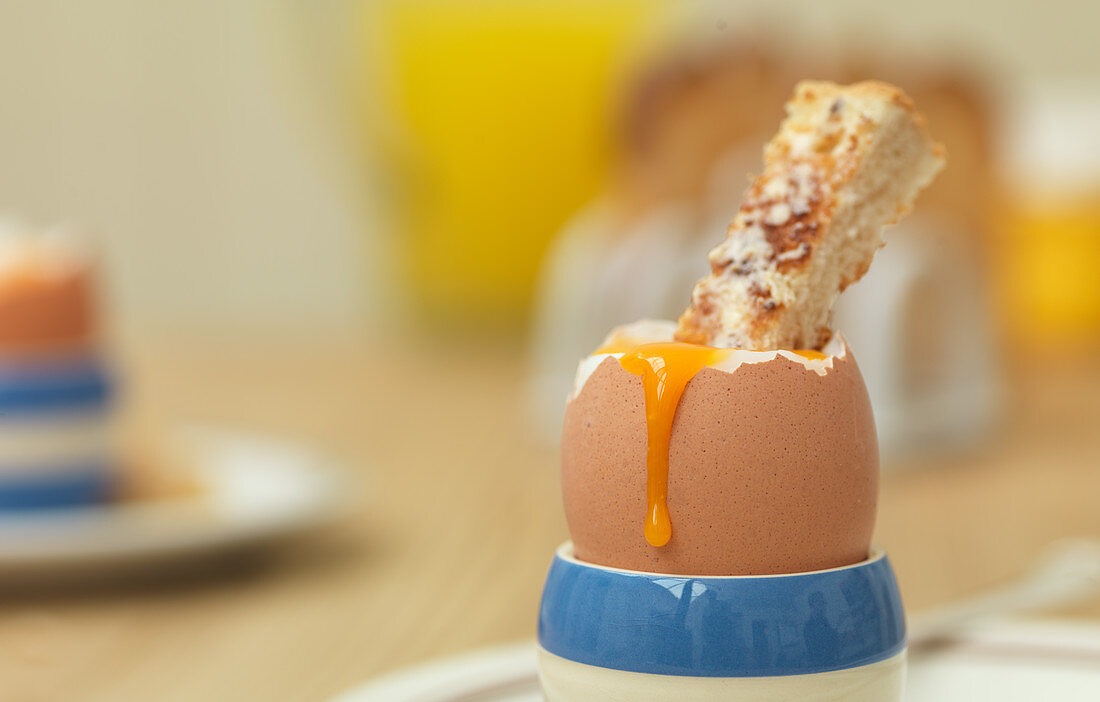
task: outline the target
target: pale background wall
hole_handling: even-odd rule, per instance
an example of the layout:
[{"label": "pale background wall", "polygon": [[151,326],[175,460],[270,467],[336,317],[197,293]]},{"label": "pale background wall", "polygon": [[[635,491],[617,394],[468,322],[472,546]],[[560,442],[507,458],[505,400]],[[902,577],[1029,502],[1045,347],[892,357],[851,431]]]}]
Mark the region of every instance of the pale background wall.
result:
[{"label": "pale background wall", "polygon": [[303,111],[290,109],[295,93],[278,61],[276,39],[256,3],[227,0],[3,0],[0,27],[0,212],[16,213],[40,224],[69,218],[103,241],[112,295],[121,316],[135,320],[194,317],[265,322],[302,318],[324,322],[349,321],[361,315],[365,255],[356,211]]},{"label": "pale background wall", "polygon": [[[368,201],[354,198],[354,164],[321,126],[323,110],[306,109],[277,19],[346,5],[346,0],[0,0],[0,213],[15,213],[41,224],[67,218],[85,225],[104,244],[117,315],[127,321],[215,320],[346,323],[370,318],[383,305],[376,238]],[[853,35],[848,26],[868,28],[879,44],[955,52],[960,46],[992,65],[1004,66],[1028,86],[1055,82],[1096,86],[1100,79],[1100,1],[1002,2],[997,0],[924,0],[918,4],[857,0],[769,4],[770,10],[749,9],[749,17],[771,17],[778,7],[797,7],[788,26],[794,36],[810,32],[840,40]],[[744,10],[762,4],[747,1],[709,3],[706,12],[735,23],[745,17]]]}]

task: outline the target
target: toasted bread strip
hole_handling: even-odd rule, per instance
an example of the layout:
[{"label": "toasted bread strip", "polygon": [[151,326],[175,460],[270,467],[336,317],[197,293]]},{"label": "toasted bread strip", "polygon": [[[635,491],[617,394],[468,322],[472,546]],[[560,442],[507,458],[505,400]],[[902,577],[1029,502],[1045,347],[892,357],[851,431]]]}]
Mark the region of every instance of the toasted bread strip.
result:
[{"label": "toasted bread strip", "polygon": [[711,274],[696,284],[691,304],[678,321],[677,340],[718,346],[761,350],[819,348],[832,336],[828,326],[830,310],[837,295],[865,273],[882,241],[882,228],[897,221],[943,166],[943,148],[930,139],[924,120],[904,93],[889,84],[870,81],[843,87],[829,82],[802,81],[796,89],[779,132],[765,148],[765,172],[753,181],[724,241],[710,252]]}]

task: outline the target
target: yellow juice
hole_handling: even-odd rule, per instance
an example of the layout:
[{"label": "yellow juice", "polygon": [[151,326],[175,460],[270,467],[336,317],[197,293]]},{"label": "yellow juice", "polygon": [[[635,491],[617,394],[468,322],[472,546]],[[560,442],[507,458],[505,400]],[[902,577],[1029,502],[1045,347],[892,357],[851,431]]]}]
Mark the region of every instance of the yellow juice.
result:
[{"label": "yellow juice", "polygon": [[1084,189],[1068,194],[1041,194],[1017,198],[1005,204],[1003,225],[1004,241],[998,253],[1003,307],[1008,326],[1020,342],[1029,347],[1048,348],[1053,345],[1081,348],[1095,348],[1100,342],[1100,182],[1092,189]]},{"label": "yellow juice", "polygon": [[611,119],[616,84],[653,11],[653,4],[634,0],[537,2],[510,0],[388,0],[371,4],[364,16],[366,55],[372,77],[365,119],[374,149],[385,155],[399,222],[395,250],[399,276],[422,314],[432,320],[509,325],[521,320],[528,306],[540,260],[551,238],[567,218],[596,194],[609,162]]}]

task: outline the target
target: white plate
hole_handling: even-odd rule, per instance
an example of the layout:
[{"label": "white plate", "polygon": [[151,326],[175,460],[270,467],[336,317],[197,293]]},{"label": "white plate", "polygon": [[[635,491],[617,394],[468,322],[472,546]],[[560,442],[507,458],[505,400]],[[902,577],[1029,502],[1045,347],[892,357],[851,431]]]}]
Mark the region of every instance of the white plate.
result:
[{"label": "white plate", "polygon": [[305,449],[269,440],[206,429],[189,429],[178,436],[194,462],[192,468],[204,489],[201,496],[69,509],[0,515],[0,585],[124,573],[205,559],[264,545],[324,524],[338,512],[343,482],[331,464]]},{"label": "white plate", "polygon": [[[1031,702],[1045,699],[1060,702],[1097,702],[1100,698],[1100,626],[1076,623],[1005,621],[972,626],[944,643],[940,648],[911,656],[905,702],[979,702],[987,699],[1002,702]],[[331,702],[541,702],[537,680],[534,642],[524,642],[414,667],[378,679],[340,695]]]},{"label": "white plate", "polygon": [[534,642],[523,642],[475,652],[413,667],[382,677],[342,694],[330,702],[541,702],[543,698],[539,689],[536,670],[536,648]]}]

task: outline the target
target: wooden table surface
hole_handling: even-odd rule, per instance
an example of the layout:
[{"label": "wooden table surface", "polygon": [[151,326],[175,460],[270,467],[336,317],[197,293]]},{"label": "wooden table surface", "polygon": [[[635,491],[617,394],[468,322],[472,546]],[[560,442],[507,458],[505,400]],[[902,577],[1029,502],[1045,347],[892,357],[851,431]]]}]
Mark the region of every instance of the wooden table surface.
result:
[{"label": "wooden table surface", "polygon": [[[160,700],[321,700],[374,675],[415,662],[500,642],[533,637],[540,584],[554,547],[566,537],[557,483],[556,450],[532,442],[524,417],[522,353],[518,349],[478,350],[380,347],[368,341],[303,334],[170,334],[147,332],[122,346],[130,384],[127,416],[130,427],[160,426],[195,419],[296,439],[341,457],[354,470],[353,513],[317,535],[261,558],[243,560],[212,572],[116,587],[84,587],[0,594],[0,700]],[[960,455],[914,458],[890,464],[883,482],[876,540],[890,551],[911,613],[971,593],[1022,573],[1047,542],[1065,536],[1100,536],[1100,361],[1016,365],[1010,371],[1002,427],[989,443]],[[1100,601],[1053,614],[1100,620]]]}]

